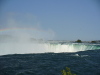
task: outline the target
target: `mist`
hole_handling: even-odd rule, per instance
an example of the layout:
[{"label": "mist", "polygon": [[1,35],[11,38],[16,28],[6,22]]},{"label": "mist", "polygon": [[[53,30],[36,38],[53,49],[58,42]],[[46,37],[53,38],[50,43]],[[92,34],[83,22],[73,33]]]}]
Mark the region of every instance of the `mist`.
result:
[{"label": "mist", "polygon": [[71,44],[65,43],[67,44],[63,44],[58,41],[53,41],[55,38],[56,34],[54,30],[50,29],[45,29],[43,28],[41,23],[38,21],[36,17],[31,14],[23,14],[9,13],[8,16],[6,16],[4,20],[3,19],[4,25],[5,26],[1,27],[0,32],[0,55],[13,54],[19,54],[36,53],[40,53],[51,52],[55,53],[64,52],[74,52],[87,50],[100,49],[97,45],[97,47],[94,45],[90,45],[80,44],[80,45],[72,43]]},{"label": "mist", "polygon": [[31,14],[23,14],[9,13],[7,17],[2,21],[6,22],[4,24],[6,25],[2,27],[4,28],[0,27],[2,28],[0,32],[0,55],[9,54],[16,54],[31,53],[41,53],[46,52],[45,49],[46,51],[45,45],[44,47],[45,41],[49,40],[53,40],[53,39],[55,36],[55,34],[53,30],[49,29],[43,29],[41,24],[40,24],[36,18],[36,17]]}]

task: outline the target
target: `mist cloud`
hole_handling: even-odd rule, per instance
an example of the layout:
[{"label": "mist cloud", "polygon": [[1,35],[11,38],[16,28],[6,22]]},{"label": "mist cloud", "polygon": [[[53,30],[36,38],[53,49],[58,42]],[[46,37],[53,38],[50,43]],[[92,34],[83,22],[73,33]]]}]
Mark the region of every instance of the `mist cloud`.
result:
[{"label": "mist cloud", "polygon": [[[5,23],[6,21],[4,28],[8,28],[13,30],[8,31],[10,32],[7,31],[8,34],[12,34],[17,36],[21,36],[22,38],[22,36],[26,37],[30,37],[30,36],[34,38],[41,39],[51,40],[54,39],[55,35],[55,32],[51,29],[47,28],[49,29],[44,30],[42,26],[38,20],[37,21],[37,17],[29,13],[25,14],[17,13],[8,13],[6,18],[5,19]],[[15,29],[17,30],[14,30]]]}]

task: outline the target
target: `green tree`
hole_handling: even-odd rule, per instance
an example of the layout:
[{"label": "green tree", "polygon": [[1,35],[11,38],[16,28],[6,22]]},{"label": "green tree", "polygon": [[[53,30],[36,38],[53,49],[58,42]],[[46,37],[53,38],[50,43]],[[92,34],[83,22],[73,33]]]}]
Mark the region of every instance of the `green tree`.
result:
[{"label": "green tree", "polygon": [[66,69],[61,71],[62,73],[62,75],[75,75],[77,74],[72,74],[70,70],[70,68],[66,67]]},{"label": "green tree", "polygon": [[96,41],[91,41],[91,43],[96,43]]},{"label": "green tree", "polygon": [[81,43],[83,42],[79,39],[75,42],[80,43]]}]

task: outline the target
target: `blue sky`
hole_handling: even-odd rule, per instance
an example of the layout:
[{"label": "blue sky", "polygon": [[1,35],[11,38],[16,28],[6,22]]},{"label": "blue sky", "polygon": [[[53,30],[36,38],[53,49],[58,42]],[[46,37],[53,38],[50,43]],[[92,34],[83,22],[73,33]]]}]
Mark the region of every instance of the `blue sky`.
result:
[{"label": "blue sky", "polygon": [[36,28],[43,31],[47,32],[50,31],[50,36],[54,35],[53,39],[58,40],[75,40],[80,39],[85,41],[86,40],[100,40],[100,12],[99,3],[95,0],[11,0],[7,1],[7,0],[4,1],[2,0],[0,6],[0,27],[1,29],[9,27],[16,27],[14,26],[21,27],[25,27]]}]

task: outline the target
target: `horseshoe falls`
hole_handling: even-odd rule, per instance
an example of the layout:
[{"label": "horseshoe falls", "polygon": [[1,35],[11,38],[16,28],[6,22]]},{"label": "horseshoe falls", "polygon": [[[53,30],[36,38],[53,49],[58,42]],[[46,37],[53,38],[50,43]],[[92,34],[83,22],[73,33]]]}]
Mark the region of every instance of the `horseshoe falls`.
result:
[{"label": "horseshoe falls", "polygon": [[0,43],[0,55],[11,54],[19,54],[34,53],[46,53],[51,52],[55,53],[68,52],[75,52],[82,51],[91,50],[100,49],[100,44],[96,44],[82,43],[67,43],[67,42],[63,44],[58,42],[52,42],[54,43],[48,42],[38,42],[34,41],[36,42],[6,42]]},{"label": "horseshoe falls", "polygon": [[52,41],[54,42],[48,41],[32,41],[26,40],[28,41],[22,40],[24,41],[20,40],[21,41],[17,40],[17,42],[14,38],[14,42],[12,39],[11,41],[5,40],[0,42],[0,75],[62,75],[62,70],[66,69],[66,67],[70,68],[72,73],[78,75],[100,75],[100,44],[84,43],[65,42],[64,41],[58,42],[60,41]]}]

